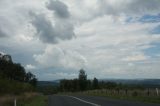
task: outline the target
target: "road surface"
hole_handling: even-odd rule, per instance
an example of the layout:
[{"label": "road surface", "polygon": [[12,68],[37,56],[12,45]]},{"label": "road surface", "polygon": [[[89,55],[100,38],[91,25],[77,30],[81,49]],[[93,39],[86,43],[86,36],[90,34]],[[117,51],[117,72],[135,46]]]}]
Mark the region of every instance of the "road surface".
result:
[{"label": "road surface", "polygon": [[144,103],[129,101],[122,100],[108,99],[104,97],[90,96],[74,96],[58,95],[50,95],[49,98],[48,105],[51,106],[160,106],[160,104],[154,104]]}]

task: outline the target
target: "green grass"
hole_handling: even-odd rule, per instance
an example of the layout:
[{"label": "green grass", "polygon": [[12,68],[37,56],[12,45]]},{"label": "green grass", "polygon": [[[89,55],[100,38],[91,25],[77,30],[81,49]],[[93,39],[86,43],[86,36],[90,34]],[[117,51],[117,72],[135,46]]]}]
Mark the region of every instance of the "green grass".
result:
[{"label": "green grass", "polygon": [[24,100],[19,101],[21,102],[16,101],[18,102],[17,105],[18,106],[47,106],[47,96],[42,95],[38,95],[34,97],[27,100],[26,99]]}]

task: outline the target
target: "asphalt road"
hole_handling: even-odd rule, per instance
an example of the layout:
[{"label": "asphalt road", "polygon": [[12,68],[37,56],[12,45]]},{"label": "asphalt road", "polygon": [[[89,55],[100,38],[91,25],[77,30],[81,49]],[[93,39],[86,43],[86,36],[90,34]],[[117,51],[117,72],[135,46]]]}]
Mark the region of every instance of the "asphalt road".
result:
[{"label": "asphalt road", "polygon": [[90,96],[73,96],[57,95],[52,95],[48,97],[50,98],[49,99],[48,103],[49,101],[48,105],[51,106],[160,106],[160,104],[154,104],[144,103],[129,101],[120,100],[110,99],[104,97]]}]

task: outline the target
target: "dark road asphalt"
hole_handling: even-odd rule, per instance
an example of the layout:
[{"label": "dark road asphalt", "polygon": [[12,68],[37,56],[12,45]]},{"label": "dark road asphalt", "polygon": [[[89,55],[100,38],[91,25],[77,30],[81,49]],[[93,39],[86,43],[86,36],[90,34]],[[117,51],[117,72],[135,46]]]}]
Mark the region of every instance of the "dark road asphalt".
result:
[{"label": "dark road asphalt", "polygon": [[104,97],[88,96],[68,96],[56,95],[53,95],[49,96],[49,101],[48,105],[51,106],[160,106],[160,104],[151,104],[143,103],[135,102],[120,100],[108,99]]},{"label": "dark road asphalt", "polygon": [[48,102],[49,106],[94,106],[89,104],[88,104],[76,99],[72,98],[73,97],[64,96],[52,95],[54,96],[49,96],[49,104]]}]

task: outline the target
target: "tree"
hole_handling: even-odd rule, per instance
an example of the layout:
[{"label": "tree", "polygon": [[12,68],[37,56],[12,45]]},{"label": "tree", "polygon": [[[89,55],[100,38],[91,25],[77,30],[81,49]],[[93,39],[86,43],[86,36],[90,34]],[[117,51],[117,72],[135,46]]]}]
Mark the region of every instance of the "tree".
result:
[{"label": "tree", "polygon": [[3,56],[0,56],[5,58],[0,58],[0,78],[3,79],[12,80],[20,82],[26,82],[31,84],[35,86],[37,82],[37,80],[35,76],[36,75],[34,75],[30,72],[28,72],[27,74],[25,69],[21,64],[12,62],[12,60],[11,56],[7,55]]},{"label": "tree", "polygon": [[31,72],[27,72],[29,73],[26,73],[25,80],[27,82],[29,82],[34,76]]},{"label": "tree", "polygon": [[82,68],[79,72],[79,80],[87,80],[87,75],[86,75],[84,70]]},{"label": "tree", "polygon": [[77,79],[73,79],[73,83],[72,81],[73,85],[74,92],[75,91],[79,91],[79,80]]},{"label": "tree", "polygon": [[98,81],[97,77],[96,79],[95,77],[93,80],[93,89],[95,89],[99,88]]},{"label": "tree", "polygon": [[87,75],[86,75],[84,70],[82,68],[79,72],[79,84],[80,90],[83,90],[81,91],[86,90],[87,86]]},{"label": "tree", "polygon": [[37,82],[36,76],[31,73],[26,73],[26,71],[24,67],[20,64],[18,63],[14,63],[12,60],[11,56],[9,55],[4,55],[4,57],[1,53],[0,56],[0,92],[1,94],[5,93],[16,94],[20,93],[34,90],[34,87],[32,86],[36,86]]},{"label": "tree", "polygon": [[37,84],[37,79],[35,78],[35,74],[34,76],[31,72],[27,72],[29,73],[26,73],[25,78],[25,82],[29,82],[31,85],[36,86]]},{"label": "tree", "polygon": [[87,82],[87,90],[93,89],[92,88],[92,84],[91,80],[88,79]]},{"label": "tree", "polygon": [[60,81],[60,90],[65,92],[66,91],[73,91],[71,92],[79,91],[83,91],[89,89],[91,89],[92,85],[91,86],[91,81],[89,80],[87,80],[87,75],[86,75],[84,70],[82,68],[79,72],[79,74],[78,79],[72,79],[70,80],[64,79]]},{"label": "tree", "polygon": [[21,66],[21,64],[17,64],[15,63],[13,67],[12,71],[9,72],[13,74],[10,75],[12,75],[12,79],[15,80],[22,82],[24,82],[26,73],[24,67]]},{"label": "tree", "polygon": [[35,87],[37,84],[37,78],[34,77],[28,82]]}]

